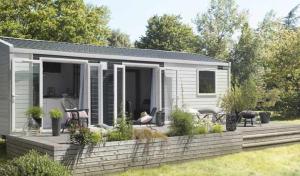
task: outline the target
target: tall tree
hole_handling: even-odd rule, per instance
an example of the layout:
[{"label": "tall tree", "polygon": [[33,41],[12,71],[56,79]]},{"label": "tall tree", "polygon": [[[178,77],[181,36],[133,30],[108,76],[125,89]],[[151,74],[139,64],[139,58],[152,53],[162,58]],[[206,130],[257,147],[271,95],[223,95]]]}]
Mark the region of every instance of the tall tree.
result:
[{"label": "tall tree", "polygon": [[121,32],[120,30],[112,30],[111,36],[108,38],[109,46],[118,47],[131,47],[131,45],[129,35],[126,34]]},{"label": "tall tree", "polygon": [[296,28],[296,27],[298,23],[298,21],[300,17],[300,15],[298,15],[298,10],[300,6],[300,4],[297,5],[289,11],[288,15],[285,17],[284,18],[284,23],[286,27],[292,29]]},{"label": "tall tree", "polygon": [[231,54],[230,60],[232,64],[232,69],[231,67],[232,75],[232,81],[233,85],[240,85],[245,81],[250,79],[255,73],[256,69],[255,65],[255,61],[257,49],[257,45],[254,33],[250,28],[247,22],[243,26],[240,38],[237,44],[235,45],[233,50]]},{"label": "tall tree", "polygon": [[230,50],[230,46],[232,42],[232,37],[241,27],[245,20],[246,12],[239,12],[238,7],[234,0],[211,0],[210,6],[207,12],[202,14],[198,14],[194,21],[197,26],[198,31],[200,40],[200,44],[198,47],[198,52],[199,52],[212,57],[216,57],[225,60],[228,58]]},{"label": "tall tree", "polygon": [[86,5],[83,0],[26,0],[10,1],[0,0],[0,35],[7,36],[25,38],[46,40],[70,42],[84,43],[102,45],[106,45],[110,30],[107,25],[109,18],[109,12],[107,8],[103,6],[98,7],[96,6]]},{"label": "tall tree", "polygon": [[187,25],[182,23],[180,16],[171,15],[167,15],[159,16],[155,15],[148,20],[148,24],[147,26],[146,35],[141,37],[140,40],[135,42],[135,46],[139,48],[157,49],[171,51],[183,51],[194,52],[194,43],[196,42],[196,38],[191,27]]}]

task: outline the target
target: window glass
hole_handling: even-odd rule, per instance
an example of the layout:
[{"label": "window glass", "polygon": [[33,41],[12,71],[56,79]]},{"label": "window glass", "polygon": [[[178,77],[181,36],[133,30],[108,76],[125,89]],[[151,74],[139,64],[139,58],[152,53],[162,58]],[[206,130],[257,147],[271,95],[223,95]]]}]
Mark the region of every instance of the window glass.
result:
[{"label": "window glass", "polygon": [[199,71],[198,74],[198,92],[199,94],[204,93],[215,93],[215,72],[213,71]]}]

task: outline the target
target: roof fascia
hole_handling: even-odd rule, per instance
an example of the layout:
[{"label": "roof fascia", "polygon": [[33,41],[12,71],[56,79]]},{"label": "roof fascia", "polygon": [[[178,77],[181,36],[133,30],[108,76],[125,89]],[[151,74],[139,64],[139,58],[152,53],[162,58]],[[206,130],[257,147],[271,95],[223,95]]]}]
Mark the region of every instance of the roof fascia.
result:
[{"label": "roof fascia", "polygon": [[221,66],[228,66],[228,63],[224,62],[215,62],[195,61],[188,60],[172,59],[154,58],[146,57],[126,56],[117,55],[97,54],[82,53],[76,52],[66,52],[62,51],[44,50],[35,49],[17,48],[13,48],[12,52],[17,53],[39,54],[50,55],[56,55],[73,57],[92,58],[98,58],[118,60],[138,61],[147,61],[158,62],[173,63],[184,64],[182,63],[189,64],[212,65]]}]

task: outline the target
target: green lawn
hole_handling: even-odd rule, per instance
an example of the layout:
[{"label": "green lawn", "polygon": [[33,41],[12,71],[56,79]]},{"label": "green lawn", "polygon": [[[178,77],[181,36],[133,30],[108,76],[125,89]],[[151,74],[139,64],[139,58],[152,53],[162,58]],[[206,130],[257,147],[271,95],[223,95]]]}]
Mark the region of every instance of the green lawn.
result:
[{"label": "green lawn", "polygon": [[243,152],[239,153],[205,160],[201,160],[186,162],[181,164],[165,165],[158,168],[146,169],[136,169],[130,170],[124,173],[116,174],[119,176],[187,176],[247,176],[300,176],[300,144],[294,144],[286,146],[276,147],[260,150]]}]

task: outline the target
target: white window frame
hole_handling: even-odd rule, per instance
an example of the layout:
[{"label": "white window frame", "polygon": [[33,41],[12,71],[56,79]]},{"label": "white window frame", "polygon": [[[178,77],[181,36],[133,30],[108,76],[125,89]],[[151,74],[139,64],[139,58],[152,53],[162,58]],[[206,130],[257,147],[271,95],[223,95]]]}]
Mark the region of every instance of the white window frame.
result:
[{"label": "white window frame", "polygon": [[[196,80],[197,78],[196,82],[197,86],[196,84],[196,94],[199,96],[213,95],[213,96],[217,94],[217,86],[218,88],[217,81],[217,69],[206,69],[200,68],[202,69],[197,69],[196,72]],[[214,72],[215,74],[215,92],[213,93],[199,93],[199,72],[201,71],[205,71]]]},{"label": "white window frame", "polygon": [[117,88],[118,84],[117,77],[118,79],[117,72],[119,68],[122,69],[122,80],[123,78],[122,85],[122,106],[123,116],[125,119],[125,102],[126,94],[125,96],[126,91],[124,90],[126,90],[125,85],[126,87],[126,77],[125,73],[126,73],[125,69],[126,69],[125,65],[114,64],[114,79],[113,83],[114,87],[114,106],[113,115],[114,127],[117,123],[118,113],[117,111],[118,107],[117,101],[118,101],[117,95],[118,91]]}]

